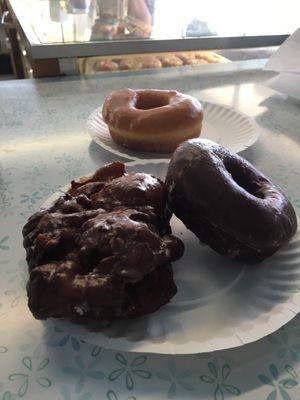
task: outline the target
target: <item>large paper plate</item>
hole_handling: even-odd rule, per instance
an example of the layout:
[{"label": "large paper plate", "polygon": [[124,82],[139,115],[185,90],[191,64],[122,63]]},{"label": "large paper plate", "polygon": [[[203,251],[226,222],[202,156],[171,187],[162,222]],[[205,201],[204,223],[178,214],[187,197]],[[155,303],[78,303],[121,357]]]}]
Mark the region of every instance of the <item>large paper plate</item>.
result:
[{"label": "large paper plate", "polygon": [[[231,107],[219,104],[210,103],[201,101],[204,108],[204,117],[201,138],[207,138],[222,145],[235,152],[240,152],[244,150],[255,142],[259,136],[259,132],[255,122],[247,115]],[[103,148],[119,156],[125,157],[133,160],[148,159],[169,159],[172,153],[157,153],[132,151],[115,143],[110,136],[108,128],[102,117],[102,106],[93,111],[87,121],[87,129],[89,134],[96,143]]]},{"label": "large paper plate", "polygon": [[[255,341],[273,332],[292,319],[300,311],[300,235],[299,230],[291,242],[276,254],[261,264],[249,266],[233,262],[217,254],[207,246],[200,245],[197,239],[177,218],[173,217],[171,222],[173,233],[184,241],[185,251],[183,258],[173,264],[174,276],[178,291],[170,303],[154,314],[131,321],[117,322],[102,330],[94,331],[95,327],[87,327],[75,324],[65,319],[53,319],[53,323],[60,325],[71,334],[87,342],[108,348],[127,351],[178,354],[199,353],[231,348]],[[167,163],[140,163],[127,163],[127,171],[147,172],[161,178],[165,177]],[[48,207],[61,193],[57,192],[44,204]]]}]

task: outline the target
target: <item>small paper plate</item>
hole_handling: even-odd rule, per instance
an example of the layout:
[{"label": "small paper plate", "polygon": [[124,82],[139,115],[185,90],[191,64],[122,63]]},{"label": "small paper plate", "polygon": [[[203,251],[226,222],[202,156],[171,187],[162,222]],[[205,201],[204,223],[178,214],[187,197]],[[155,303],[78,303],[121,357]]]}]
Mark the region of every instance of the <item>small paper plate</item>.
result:
[{"label": "small paper plate", "polygon": [[[259,138],[259,130],[254,120],[245,114],[231,107],[219,104],[210,103],[201,101],[204,109],[204,117],[201,138],[206,138],[220,144],[237,153],[243,151],[254,143]],[[148,159],[170,159],[172,153],[164,153],[142,152],[133,151],[121,146],[114,142],[110,135],[107,124],[103,121],[102,114],[102,106],[92,112],[87,121],[87,128],[88,132],[94,141],[103,148],[119,156],[125,157],[133,160]]]},{"label": "small paper plate", "polygon": [[[216,253],[207,246],[200,245],[198,239],[174,216],[171,221],[173,234],[182,239],[185,245],[185,252],[183,258],[173,264],[174,277],[178,290],[172,301],[153,314],[135,320],[114,322],[110,327],[94,332],[82,325],[77,325],[65,319],[51,320],[71,334],[87,342],[107,348],[126,351],[168,354],[179,354],[202,353],[231,348],[255,341],[275,331],[292,319],[300,310],[300,234],[299,230],[292,241],[273,256],[260,264],[249,266],[230,261]],[[131,162],[126,164],[126,171],[145,172],[164,179],[168,163]],[[42,206],[48,206],[62,194],[58,191]],[[66,191],[69,185],[61,189]]]}]

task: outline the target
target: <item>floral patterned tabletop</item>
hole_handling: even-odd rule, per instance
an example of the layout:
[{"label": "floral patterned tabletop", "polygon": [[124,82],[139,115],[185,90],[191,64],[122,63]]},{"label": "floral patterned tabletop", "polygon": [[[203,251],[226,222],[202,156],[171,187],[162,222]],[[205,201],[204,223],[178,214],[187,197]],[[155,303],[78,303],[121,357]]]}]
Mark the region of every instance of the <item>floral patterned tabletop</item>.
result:
[{"label": "floral patterned tabletop", "polygon": [[235,349],[206,354],[175,356],[130,353],[108,350],[82,342],[57,326],[51,326],[32,319],[29,326],[25,289],[27,272],[21,234],[21,229],[28,216],[35,211],[50,194],[76,176],[83,175],[117,158],[93,144],[85,131],[85,122],[92,110],[99,106],[110,91],[122,87],[143,87],[174,88],[205,100],[230,105],[254,117],[261,130],[260,140],[241,154],[269,176],[287,192],[299,215],[300,209],[300,103],[267,89],[261,83],[271,75],[261,71],[253,71],[201,76],[198,69],[190,67],[168,71],[126,73],[115,76],[104,74],[100,77],[73,78],[33,81],[8,81],[0,83],[0,309],[0,400],[18,399],[85,400],[221,399],[296,400],[300,399],[300,317],[295,318],[277,332],[255,343]]}]

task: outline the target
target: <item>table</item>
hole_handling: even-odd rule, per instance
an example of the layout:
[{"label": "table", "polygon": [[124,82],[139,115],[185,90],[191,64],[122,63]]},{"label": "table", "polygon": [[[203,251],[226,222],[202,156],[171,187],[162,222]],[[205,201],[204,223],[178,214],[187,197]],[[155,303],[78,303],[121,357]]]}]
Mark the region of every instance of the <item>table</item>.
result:
[{"label": "table", "polygon": [[263,86],[263,82],[271,74],[260,70],[201,75],[198,68],[187,67],[166,71],[123,73],[117,76],[106,74],[97,77],[49,79],[37,81],[5,81],[0,84],[0,264],[0,400],[17,399],[97,400],[204,399],[215,400],[239,398],[261,400],[299,400],[300,376],[300,318],[296,318],[277,332],[255,343],[235,349],[207,354],[183,356],[163,356],[148,354],[136,354],[107,350],[84,343],[58,328],[49,328],[33,318],[29,327],[24,323],[29,313],[25,304],[25,284],[27,277],[25,255],[22,245],[21,229],[26,220],[51,193],[74,177],[83,175],[116,158],[93,143],[85,131],[85,122],[90,112],[100,105],[107,94],[114,89],[122,87],[143,87],[174,88],[194,95],[204,100],[228,104],[254,117],[260,127],[261,135],[258,142],[241,154],[271,178],[287,192],[299,215],[300,209],[300,122],[299,103]]}]

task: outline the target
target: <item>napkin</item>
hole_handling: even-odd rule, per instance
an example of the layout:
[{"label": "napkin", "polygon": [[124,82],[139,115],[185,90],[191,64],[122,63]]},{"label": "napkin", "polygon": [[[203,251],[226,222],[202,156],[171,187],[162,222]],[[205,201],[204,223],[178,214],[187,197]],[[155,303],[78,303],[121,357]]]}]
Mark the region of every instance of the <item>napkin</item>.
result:
[{"label": "napkin", "polygon": [[279,75],[272,78],[264,83],[266,87],[267,86],[273,89],[285,94],[294,98],[300,99],[300,74],[294,73],[295,74],[289,73],[280,73]]},{"label": "napkin", "polygon": [[271,56],[264,69],[274,71],[279,73],[278,75],[265,82],[265,85],[290,96],[300,99],[300,27],[281,45],[276,53],[272,56]]}]

